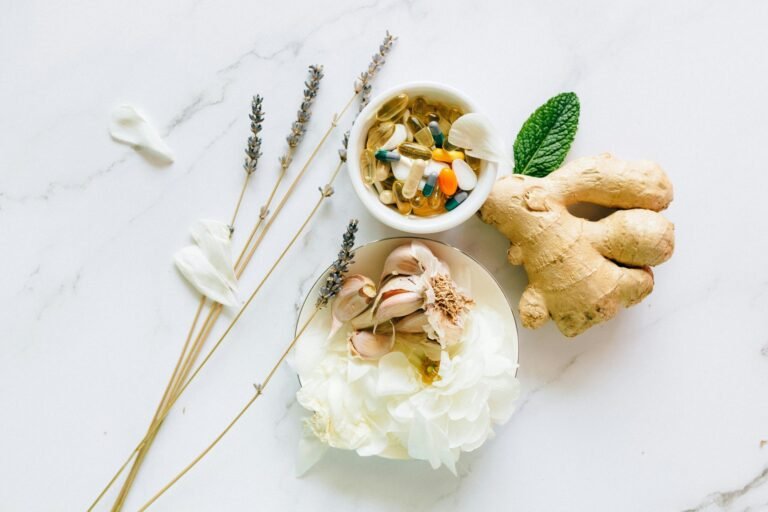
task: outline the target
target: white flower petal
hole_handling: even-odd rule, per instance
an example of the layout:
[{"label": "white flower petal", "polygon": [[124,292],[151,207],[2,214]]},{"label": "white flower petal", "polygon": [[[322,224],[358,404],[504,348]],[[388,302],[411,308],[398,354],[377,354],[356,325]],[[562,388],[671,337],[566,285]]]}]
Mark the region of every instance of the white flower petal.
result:
[{"label": "white flower petal", "polygon": [[237,283],[232,262],[231,251],[231,246],[230,229],[228,225],[222,222],[213,220],[200,220],[194,224],[190,229],[191,235],[197,244],[201,249],[209,261],[227,282],[227,283],[236,289]]},{"label": "white flower petal", "polygon": [[420,386],[414,369],[404,354],[400,352],[392,352],[379,359],[378,369],[379,377],[376,390],[378,395],[384,396],[410,394],[419,390]]},{"label": "white flower petal", "polygon": [[227,225],[217,221],[204,220],[194,223],[190,230],[191,234],[197,245],[186,247],[177,252],[174,259],[177,267],[185,278],[202,294],[214,301],[227,306],[233,306],[238,304],[237,293],[237,281],[231,260],[229,229]]},{"label": "white flower petal", "polygon": [[189,246],[182,249],[175,254],[174,259],[177,268],[196,290],[210,299],[226,306],[232,306],[238,303],[235,292],[221,276],[205,256],[201,249],[197,246]]},{"label": "white flower petal", "polygon": [[466,154],[480,159],[497,162],[509,162],[510,158],[506,154],[503,144],[496,134],[497,133],[488,119],[483,115],[476,113],[469,113],[458,118],[451,126],[448,137],[450,143],[464,149]]},{"label": "white flower petal", "polygon": [[155,128],[131,105],[121,105],[112,110],[109,128],[110,134],[114,140],[127,144],[135,149],[146,153],[155,159],[162,163],[168,164],[174,161],[173,153]]},{"label": "white flower petal", "polygon": [[305,428],[303,436],[299,441],[296,464],[296,477],[302,476],[318,462],[327,451],[329,446],[318,439],[310,430]]}]

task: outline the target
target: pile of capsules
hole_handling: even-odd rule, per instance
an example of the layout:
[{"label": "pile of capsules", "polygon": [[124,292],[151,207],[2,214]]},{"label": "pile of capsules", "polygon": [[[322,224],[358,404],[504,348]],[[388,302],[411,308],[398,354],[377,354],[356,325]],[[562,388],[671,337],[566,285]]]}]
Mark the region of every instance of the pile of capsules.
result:
[{"label": "pile of capsules", "polygon": [[467,155],[459,148],[451,145],[447,139],[451,124],[464,114],[457,107],[439,102],[429,102],[423,97],[419,96],[411,100],[407,94],[400,94],[387,101],[377,110],[375,122],[368,132],[365,149],[361,153],[360,166],[363,182],[375,190],[381,202],[395,209],[404,215],[431,216],[452,210],[464,202],[477,183],[480,160]]}]

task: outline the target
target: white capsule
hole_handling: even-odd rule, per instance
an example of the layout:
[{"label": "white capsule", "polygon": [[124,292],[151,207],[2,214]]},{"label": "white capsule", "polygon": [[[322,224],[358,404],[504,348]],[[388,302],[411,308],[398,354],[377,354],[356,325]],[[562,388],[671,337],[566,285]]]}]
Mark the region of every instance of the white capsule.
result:
[{"label": "white capsule", "polygon": [[455,159],[452,163],[452,168],[456,176],[459,188],[466,191],[469,191],[475,188],[478,179],[477,176],[471,167],[463,160]]},{"label": "white capsule", "polygon": [[398,147],[402,143],[406,141],[407,135],[407,131],[406,127],[402,124],[396,124],[395,129],[393,133],[390,137],[381,147],[381,149],[392,150]]},{"label": "white capsule", "polygon": [[409,157],[401,156],[400,160],[392,162],[392,171],[396,179],[400,181],[405,181],[410,174],[411,167],[413,162]]}]

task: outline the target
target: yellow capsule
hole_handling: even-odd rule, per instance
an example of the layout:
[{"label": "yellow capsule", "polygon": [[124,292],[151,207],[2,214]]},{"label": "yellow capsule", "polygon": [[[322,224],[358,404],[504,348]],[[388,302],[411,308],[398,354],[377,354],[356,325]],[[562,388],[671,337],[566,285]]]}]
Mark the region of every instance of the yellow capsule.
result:
[{"label": "yellow capsule", "polygon": [[418,191],[419,183],[424,173],[426,166],[426,161],[417,159],[413,162],[408,176],[403,184],[402,193],[405,198],[410,199],[414,197]]},{"label": "yellow capsule", "polygon": [[460,110],[454,107],[449,110],[447,118],[450,123],[454,123],[457,119],[463,115]]},{"label": "yellow capsule", "polygon": [[412,210],[412,206],[409,200],[403,196],[402,191],[403,183],[399,181],[395,181],[392,188],[392,191],[394,198],[395,203],[398,210],[401,214],[406,215],[410,214]]},{"label": "yellow capsule", "polygon": [[447,150],[441,148],[437,148],[431,151],[431,158],[434,160],[449,163],[456,159],[460,159],[464,160],[464,154],[462,151],[458,150],[447,151]]},{"label": "yellow capsule", "polygon": [[465,160],[468,165],[476,172],[480,171],[481,160],[475,157],[469,155],[465,155]]},{"label": "yellow capsule", "polygon": [[429,147],[418,143],[405,142],[398,145],[398,150],[401,155],[411,158],[417,159],[428,160],[433,157],[433,153]]},{"label": "yellow capsule", "polygon": [[382,203],[386,205],[390,205],[395,203],[395,199],[392,190],[382,190],[379,195],[379,198]]},{"label": "yellow capsule", "polygon": [[376,162],[373,151],[367,149],[361,152],[360,161],[360,166],[361,176],[364,182],[368,185],[372,185],[374,181],[374,174]]},{"label": "yellow capsule", "polygon": [[380,123],[370,129],[368,133],[366,148],[372,150],[377,150],[395,133],[395,123],[387,121],[387,122]]},{"label": "yellow capsule", "polygon": [[421,191],[417,191],[415,195],[409,200],[414,210],[427,206],[427,199]]},{"label": "yellow capsule", "polygon": [[440,117],[447,119],[449,113],[450,107],[443,103],[438,103],[437,106],[437,112]]},{"label": "yellow capsule", "polygon": [[400,94],[385,102],[379,109],[376,115],[376,119],[380,121],[389,121],[394,119],[401,114],[402,114],[407,107],[409,100],[407,94]]},{"label": "yellow capsule", "polygon": [[427,102],[423,97],[419,96],[414,99],[411,110],[413,114],[419,116],[427,112]]},{"label": "yellow capsule", "polygon": [[442,211],[444,208],[446,197],[443,192],[437,189],[428,197],[428,204],[430,208],[434,211]]},{"label": "yellow capsule", "polygon": [[390,163],[376,160],[374,174],[374,182],[381,182],[387,179],[390,173]]},{"label": "yellow capsule", "polygon": [[406,121],[406,125],[410,132],[414,135],[426,126],[421,122],[419,118],[412,114]]},{"label": "yellow capsule", "polygon": [[444,140],[442,148],[448,151],[453,151],[462,149],[452,144],[446,139],[447,140]]},{"label": "yellow capsule", "polygon": [[438,124],[440,128],[440,129],[446,136],[450,133],[451,123],[445,118],[441,116],[438,120]]},{"label": "yellow capsule", "polygon": [[431,131],[428,127],[424,127],[418,131],[414,135],[415,141],[425,147],[430,148],[434,146],[435,144]]}]

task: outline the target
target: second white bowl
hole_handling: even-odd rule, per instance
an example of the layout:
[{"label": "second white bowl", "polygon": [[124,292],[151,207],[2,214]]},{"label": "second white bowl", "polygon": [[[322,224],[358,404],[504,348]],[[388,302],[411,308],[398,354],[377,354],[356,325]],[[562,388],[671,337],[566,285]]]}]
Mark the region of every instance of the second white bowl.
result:
[{"label": "second white bowl", "polygon": [[440,101],[457,106],[466,113],[477,112],[476,106],[466,95],[451,87],[433,82],[411,82],[390,89],[373,98],[360,113],[351,130],[348,145],[347,169],[356,194],[373,216],[386,225],[405,232],[420,234],[441,232],[452,228],[466,221],[478,211],[489,195],[496,178],[497,168],[495,163],[482,161],[478,177],[478,182],[465,201],[453,210],[430,217],[404,216],[394,209],[380,202],[376,193],[365,185],[362,179],[360,167],[360,155],[365,146],[368,131],[375,122],[375,115],[381,105],[394,96],[405,93],[410,97],[423,96],[428,100]]}]

